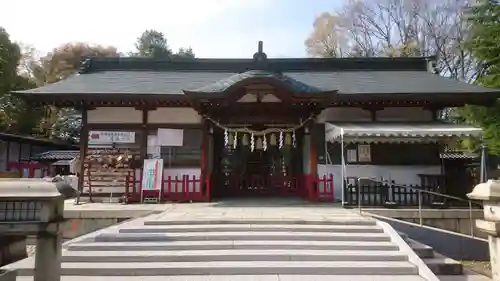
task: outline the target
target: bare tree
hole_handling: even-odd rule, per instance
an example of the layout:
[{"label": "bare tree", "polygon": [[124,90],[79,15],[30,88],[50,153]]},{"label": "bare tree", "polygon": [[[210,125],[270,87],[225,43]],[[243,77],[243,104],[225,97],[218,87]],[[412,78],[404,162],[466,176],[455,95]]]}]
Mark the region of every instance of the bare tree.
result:
[{"label": "bare tree", "polygon": [[306,41],[309,54],[322,57],[362,56],[438,56],[438,70],[441,75],[470,82],[474,80],[480,68],[464,46],[470,26],[466,19],[465,11],[468,1],[462,0],[351,0],[340,9],[331,14],[326,13],[319,16],[314,25],[314,30]]},{"label": "bare tree", "polygon": [[313,25],[313,30],[305,42],[306,47],[308,54],[314,57],[342,57],[346,55],[348,50],[347,39],[347,32],[342,28],[341,23],[342,19],[335,15],[326,12],[317,17]]}]

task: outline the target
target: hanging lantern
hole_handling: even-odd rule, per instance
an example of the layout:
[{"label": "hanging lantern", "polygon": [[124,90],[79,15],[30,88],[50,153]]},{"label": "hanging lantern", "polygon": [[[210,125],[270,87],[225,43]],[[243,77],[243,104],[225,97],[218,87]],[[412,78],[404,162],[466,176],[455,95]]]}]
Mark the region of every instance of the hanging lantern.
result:
[{"label": "hanging lantern", "polygon": [[280,132],[279,137],[279,148],[280,150],[283,146],[283,140],[284,142],[283,137],[283,132]]},{"label": "hanging lantern", "polygon": [[242,145],[244,146],[248,146],[249,142],[247,133],[246,135],[245,133],[242,138]]},{"label": "hanging lantern", "polygon": [[290,133],[287,133],[285,137],[285,145],[290,146],[292,143],[292,137]]},{"label": "hanging lantern", "polygon": [[256,149],[258,150],[262,150],[263,148],[263,142],[262,138],[258,137],[256,143]]},{"label": "hanging lantern", "polygon": [[292,145],[295,149],[297,143],[296,139],[296,135],[294,130],[293,132],[292,137]]},{"label": "hanging lantern", "polygon": [[228,146],[229,138],[227,129],[225,129],[224,134],[224,146]]},{"label": "hanging lantern", "polygon": [[237,136],[237,132],[234,133],[233,145],[233,149],[236,149],[238,141]]},{"label": "hanging lantern", "polygon": [[253,132],[251,135],[250,142],[250,149],[252,153],[255,149],[255,140]]},{"label": "hanging lantern", "polygon": [[275,134],[271,134],[270,139],[270,145],[275,146],[277,145],[277,139]]},{"label": "hanging lantern", "polygon": [[233,142],[234,140],[232,136],[232,133],[229,133],[228,136],[228,144],[229,146],[233,146]]},{"label": "hanging lantern", "polygon": [[266,151],[267,151],[268,144],[267,141],[266,135],[264,135],[263,138],[263,150]]}]

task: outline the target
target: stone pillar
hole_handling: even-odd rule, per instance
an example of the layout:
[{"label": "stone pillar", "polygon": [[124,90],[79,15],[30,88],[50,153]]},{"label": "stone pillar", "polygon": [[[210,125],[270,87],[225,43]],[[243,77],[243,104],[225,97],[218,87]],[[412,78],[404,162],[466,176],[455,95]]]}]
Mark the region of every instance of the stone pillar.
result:
[{"label": "stone pillar", "polygon": [[38,235],[36,245],[35,262],[35,266],[34,281],[59,281],[60,279],[61,261],[62,233],[49,233],[45,232]]},{"label": "stone pillar", "polygon": [[492,272],[492,281],[500,281],[500,181],[496,180],[490,180],[488,181],[477,185],[472,192],[467,195],[470,199],[483,201],[484,211],[484,220],[476,220],[476,226],[480,231],[484,232],[488,235],[490,256]]}]

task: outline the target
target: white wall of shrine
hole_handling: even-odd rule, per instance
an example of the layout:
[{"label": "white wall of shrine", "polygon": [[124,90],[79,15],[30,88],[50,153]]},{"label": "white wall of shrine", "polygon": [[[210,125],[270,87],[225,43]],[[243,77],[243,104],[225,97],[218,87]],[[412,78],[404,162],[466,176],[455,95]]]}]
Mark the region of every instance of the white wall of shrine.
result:
[{"label": "white wall of shrine", "polygon": [[[88,111],[87,120],[88,124],[142,124],[142,110],[138,110],[133,107],[100,107]],[[155,124],[163,123],[164,124],[200,124],[202,119],[200,115],[192,108],[188,107],[171,107],[167,108],[158,108],[155,110],[148,111],[148,123]]]},{"label": "white wall of shrine", "polygon": [[155,110],[148,112],[148,123],[157,123],[180,124],[200,124],[202,120],[201,116],[192,108],[188,107],[173,107],[169,108],[159,108]]},{"label": "white wall of shrine", "polygon": [[137,110],[133,107],[99,107],[92,110],[87,111],[87,122],[90,124],[106,124],[104,123],[113,124],[142,124],[142,110]]},{"label": "white wall of shrine", "polygon": [[[410,121],[419,122],[432,121],[432,112],[419,107],[388,107],[376,112],[376,121]],[[317,118],[317,122],[323,123],[324,122],[371,122],[372,118],[370,111],[361,109],[361,108],[336,107],[334,108],[328,108],[322,111],[320,115]]]}]

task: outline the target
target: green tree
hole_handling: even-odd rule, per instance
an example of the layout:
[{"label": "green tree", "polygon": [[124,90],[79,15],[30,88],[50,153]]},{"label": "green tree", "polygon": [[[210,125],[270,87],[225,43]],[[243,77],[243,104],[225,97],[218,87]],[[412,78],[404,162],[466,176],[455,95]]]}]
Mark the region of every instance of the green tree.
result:
[{"label": "green tree", "polygon": [[159,58],[160,59],[164,59],[168,58],[173,54],[167,43],[167,39],[165,37],[163,33],[155,30],[145,30],[137,40],[135,45],[138,52],[134,54],[139,56]]},{"label": "green tree", "polygon": [[36,86],[29,78],[18,74],[18,66],[22,56],[19,45],[11,41],[9,35],[5,29],[0,28],[0,131],[22,134],[29,134],[37,121],[37,110],[31,108],[21,100],[11,95],[10,92],[14,90],[20,90],[32,88]]},{"label": "green tree", "polygon": [[180,48],[177,53],[173,53],[164,34],[161,32],[154,30],[146,30],[139,36],[135,45],[137,51],[131,53],[132,56],[151,57],[159,59],[167,59],[171,58],[180,59],[191,59],[195,58],[195,54],[191,48]]},{"label": "green tree", "polygon": [[[470,20],[472,24],[472,29],[466,45],[471,51],[474,57],[481,62],[484,67],[477,79],[476,83],[486,87],[495,88],[500,88],[500,4],[495,0],[483,0],[471,8],[470,15]],[[482,126],[485,132],[485,136],[491,152],[495,154],[500,154],[500,105],[497,100],[497,103],[489,107],[471,106],[467,106],[459,110],[459,119],[463,122]]]}]

